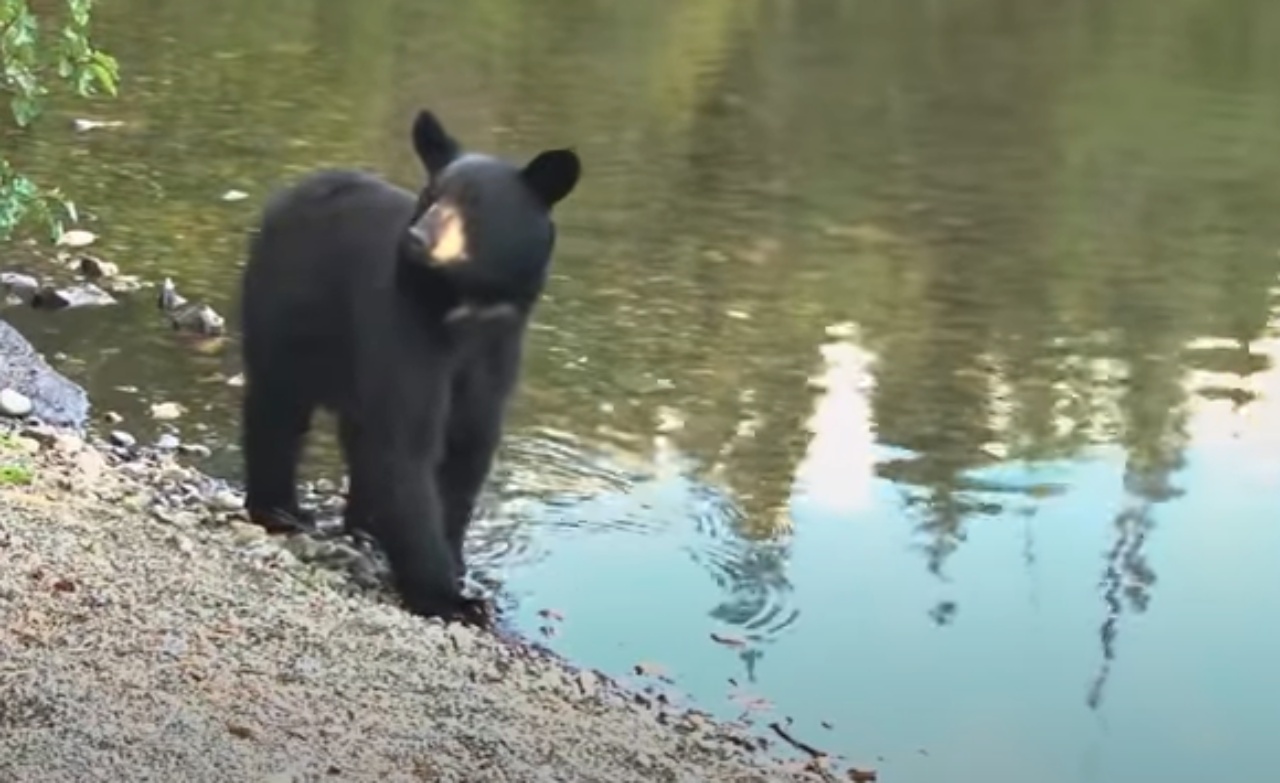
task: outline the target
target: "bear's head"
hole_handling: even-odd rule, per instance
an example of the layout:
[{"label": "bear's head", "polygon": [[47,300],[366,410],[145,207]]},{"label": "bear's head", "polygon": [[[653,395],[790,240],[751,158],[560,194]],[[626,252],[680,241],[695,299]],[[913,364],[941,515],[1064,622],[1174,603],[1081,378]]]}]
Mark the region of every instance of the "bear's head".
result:
[{"label": "bear's head", "polygon": [[568,149],[544,150],[522,167],[492,156],[463,150],[431,111],[424,110],[419,113],[412,128],[413,146],[426,171],[427,182],[405,236],[404,251],[409,263],[421,264],[451,281],[462,298],[530,303],[537,299],[544,284],[555,242],[555,229],[551,209],[575,188],[582,168],[577,153]]}]

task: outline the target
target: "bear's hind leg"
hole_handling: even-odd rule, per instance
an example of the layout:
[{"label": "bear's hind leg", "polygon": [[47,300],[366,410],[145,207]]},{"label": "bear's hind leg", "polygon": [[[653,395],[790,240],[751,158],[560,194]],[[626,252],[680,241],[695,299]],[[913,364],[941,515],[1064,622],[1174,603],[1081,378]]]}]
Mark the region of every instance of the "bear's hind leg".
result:
[{"label": "bear's hind leg", "polygon": [[242,446],[246,477],[246,494],[245,507],[251,521],[272,533],[293,532],[311,532],[315,526],[313,517],[301,509],[297,500],[296,477],[304,441],[310,425],[312,405],[295,397],[270,393],[269,388],[251,382],[246,384],[242,410]]}]

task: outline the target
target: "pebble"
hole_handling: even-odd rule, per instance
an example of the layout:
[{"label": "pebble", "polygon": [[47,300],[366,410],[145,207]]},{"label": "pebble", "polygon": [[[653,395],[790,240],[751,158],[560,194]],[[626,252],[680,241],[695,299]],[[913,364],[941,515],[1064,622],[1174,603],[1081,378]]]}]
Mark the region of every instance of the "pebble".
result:
[{"label": "pebble", "polygon": [[587,670],[583,670],[578,673],[578,684],[584,696],[590,698],[597,694],[599,687],[599,678],[592,672]]},{"label": "pebble", "polygon": [[41,423],[26,426],[22,431],[22,435],[36,440],[45,445],[51,445],[56,441],[60,434],[59,430],[51,426]]},{"label": "pebble", "polygon": [[77,265],[79,272],[87,278],[94,279],[105,277],[113,277],[119,274],[119,267],[115,264],[90,255],[85,255],[78,259]]},{"label": "pebble", "polygon": [[376,565],[364,557],[354,561],[348,566],[352,581],[359,586],[366,589],[376,589],[384,585],[382,576]]},{"label": "pebble", "polygon": [[151,413],[152,417],[158,420],[170,420],[178,418],[185,410],[183,406],[174,402],[163,402],[151,404]]},{"label": "pebble", "polygon": [[193,513],[185,511],[174,511],[166,509],[154,509],[152,512],[153,516],[164,523],[180,528],[193,528],[198,524],[199,520],[197,516]]},{"label": "pebble", "polygon": [[85,484],[92,485],[98,482],[107,466],[106,461],[101,453],[92,449],[86,449],[76,453],[74,465],[79,480]]},{"label": "pebble", "polygon": [[266,530],[259,525],[253,523],[234,521],[231,525],[233,539],[239,544],[249,544],[261,541],[266,538],[267,534]]},{"label": "pebble", "polygon": [[140,290],[146,283],[136,276],[130,275],[122,275],[108,279],[105,284],[109,292],[116,294],[126,294]]},{"label": "pebble", "polygon": [[106,411],[102,417],[104,422],[108,424],[113,425],[123,422],[124,418],[122,415],[114,411]]},{"label": "pebble", "polygon": [[124,497],[120,502],[124,508],[133,511],[141,511],[149,505],[151,499],[148,494],[134,494]]},{"label": "pebble", "polygon": [[126,432],[119,430],[115,430],[110,433],[110,440],[112,444],[126,448],[132,448],[137,442],[134,436]]},{"label": "pebble", "polygon": [[62,246],[75,248],[88,246],[96,240],[96,235],[90,231],[78,229],[72,229],[62,233],[57,242],[58,245]]},{"label": "pebble", "polygon": [[98,120],[79,118],[73,119],[73,128],[78,132],[85,132],[101,128],[118,128],[124,125],[124,121],[114,120]]},{"label": "pebble", "polygon": [[80,283],[61,288],[45,287],[35,293],[30,304],[38,309],[56,310],[66,308],[88,307],[113,305],[117,302],[108,292],[92,283]]},{"label": "pebble", "polygon": [[41,443],[35,439],[23,436],[19,436],[11,440],[14,448],[21,453],[28,454],[37,454],[41,449]]},{"label": "pebble", "polygon": [[156,447],[162,450],[171,451],[180,448],[181,442],[179,438],[171,433],[164,433],[156,440]]},{"label": "pebble", "polygon": [[29,398],[14,389],[7,387],[0,391],[0,413],[14,417],[24,417],[30,414],[33,408],[33,403]]},{"label": "pebble", "polygon": [[6,272],[0,274],[0,287],[15,296],[20,303],[29,304],[40,287],[40,282],[34,277],[20,273]]},{"label": "pebble", "polygon": [[[218,510],[229,511],[235,511],[241,509],[243,505],[243,497],[238,493],[232,490],[224,489],[215,493],[210,499],[210,505]],[[262,529],[255,525],[255,528]]]},{"label": "pebble", "polygon": [[195,544],[189,538],[180,535],[174,534],[169,539],[172,544],[183,554],[190,555],[194,553],[195,549]]},{"label": "pebble", "polygon": [[180,330],[208,336],[216,336],[224,334],[226,325],[225,319],[208,305],[193,306],[170,312],[170,322],[174,328]]},{"label": "pebble", "polygon": [[186,455],[197,458],[206,458],[212,455],[212,450],[208,447],[202,444],[193,444],[181,443],[178,447],[179,451]]},{"label": "pebble", "polygon": [[284,542],[284,547],[302,562],[312,562],[320,558],[320,542],[306,535],[293,535]]},{"label": "pebble", "polygon": [[81,451],[84,446],[84,441],[77,435],[70,433],[58,433],[53,436],[51,445],[55,451],[66,454],[75,454]]}]

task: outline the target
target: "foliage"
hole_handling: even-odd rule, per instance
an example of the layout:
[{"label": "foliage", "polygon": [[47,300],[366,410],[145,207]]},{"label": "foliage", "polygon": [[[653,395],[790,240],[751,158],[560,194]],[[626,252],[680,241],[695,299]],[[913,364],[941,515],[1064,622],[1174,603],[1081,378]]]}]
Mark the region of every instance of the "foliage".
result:
[{"label": "foliage", "polygon": [[[39,116],[44,99],[51,94],[51,84],[67,85],[80,98],[101,94],[115,95],[118,81],[118,64],[112,56],[93,47],[89,37],[93,0],[65,0],[60,13],[32,11],[30,0],[0,0],[0,97],[6,97],[14,124],[20,129],[28,128]],[[75,206],[57,189],[39,185],[15,169],[9,160],[0,156],[0,240],[7,239],[24,221],[33,220],[44,225],[56,240],[63,230],[60,213],[75,221]]]},{"label": "foliage", "polygon": [[6,464],[0,465],[0,486],[17,486],[30,484],[34,479],[33,469],[27,464],[18,463],[16,464]]},{"label": "foliage", "polygon": [[0,452],[13,452],[18,456],[8,459],[0,460],[0,487],[24,485],[30,484],[34,479],[34,469],[22,455],[22,450],[17,438],[10,434],[0,435]]}]

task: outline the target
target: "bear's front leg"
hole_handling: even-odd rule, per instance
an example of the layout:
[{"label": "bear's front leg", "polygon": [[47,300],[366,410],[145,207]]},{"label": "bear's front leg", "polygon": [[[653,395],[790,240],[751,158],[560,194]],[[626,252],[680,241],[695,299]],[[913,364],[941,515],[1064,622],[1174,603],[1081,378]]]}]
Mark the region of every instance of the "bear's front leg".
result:
[{"label": "bear's front leg", "polygon": [[437,472],[438,487],[441,499],[444,531],[459,579],[465,576],[466,569],[463,550],[466,534],[472,520],[477,499],[488,475],[501,438],[503,421],[502,400],[484,391],[467,397],[455,397],[449,423],[444,456]]},{"label": "bear's front leg", "polygon": [[376,503],[373,531],[390,563],[397,590],[408,609],[415,614],[486,625],[489,620],[489,609],[486,601],[464,597],[445,527],[432,461],[427,455],[402,456],[391,457],[383,470],[369,471],[366,475],[377,475],[376,500],[368,499],[368,503]]},{"label": "bear's front leg", "polygon": [[437,474],[443,510],[445,534],[454,557],[460,579],[466,572],[463,550],[466,534],[472,519],[477,499],[487,478],[502,437],[506,406],[517,382],[521,355],[520,330],[508,328],[471,347],[472,353],[456,372],[451,385],[451,399],[445,430],[444,454]]}]

